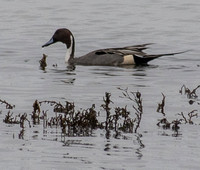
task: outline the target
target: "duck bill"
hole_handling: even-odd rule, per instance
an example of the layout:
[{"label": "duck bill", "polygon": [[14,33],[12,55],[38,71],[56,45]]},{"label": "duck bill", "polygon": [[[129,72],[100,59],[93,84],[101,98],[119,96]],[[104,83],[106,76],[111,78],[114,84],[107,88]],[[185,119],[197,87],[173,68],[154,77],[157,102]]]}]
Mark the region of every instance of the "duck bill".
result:
[{"label": "duck bill", "polygon": [[49,46],[50,45],[55,43],[54,39],[52,37],[48,42],[43,45],[42,48],[45,47]]}]

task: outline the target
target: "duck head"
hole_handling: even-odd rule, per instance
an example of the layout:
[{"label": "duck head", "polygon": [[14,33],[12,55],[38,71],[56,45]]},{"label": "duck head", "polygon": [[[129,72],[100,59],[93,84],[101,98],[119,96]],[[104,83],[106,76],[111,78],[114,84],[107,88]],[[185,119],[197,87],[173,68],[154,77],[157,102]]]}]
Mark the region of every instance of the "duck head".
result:
[{"label": "duck head", "polygon": [[74,40],[73,36],[70,30],[69,30],[65,28],[63,28],[56,30],[56,31],[50,40],[41,47],[46,47],[57,42],[61,42],[65,44],[66,44],[67,48],[70,48]]},{"label": "duck head", "polygon": [[73,35],[70,30],[69,30],[65,28],[63,28],[56,30],[56,31],[50,40],[42,46],[43,47],[41,48],[46,47],[57,42],[61,42],[65,44],[66,44],[67,49],[66,58],[65,56],[65,61],[68,62],[69,60],[74,58],[75,44],[74,38]]}]

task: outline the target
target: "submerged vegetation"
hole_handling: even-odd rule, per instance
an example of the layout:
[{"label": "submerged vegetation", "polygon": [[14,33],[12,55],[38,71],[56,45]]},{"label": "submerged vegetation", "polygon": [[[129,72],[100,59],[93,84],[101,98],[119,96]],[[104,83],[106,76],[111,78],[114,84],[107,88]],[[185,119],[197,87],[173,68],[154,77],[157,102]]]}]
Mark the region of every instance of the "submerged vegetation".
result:
[{"label": "submerged vegetation", "polygon": [[[19,124],[21,129],[19,134],[19,138],[23,139],[25,128],[30,128],[36,125],[43,125],[43,129],[52,128],[60,128],[61,134],[63,136],[92,136],[95,129],[101,129],[105,131],[106,138],[110,138],[112,133],[116,139],[124,133],[134,133],[140,135],[142,135],[138,133],[139,128],[140,128],[144,110],[143,105],[142,94],[139,92],[133,92],[128,90],[128,88],[124,89],[119,88],[123,95],[119,97],[131,103],[131,107],[126,105],[122,107],[117,106],[113,106],[114,104],[111,98],[111,93],[106,92],[103,98],[103,103],[101,106],[102,110],[97,111],[95,104],[91,104],[91,107],[84,109],[76,109],[75,103],[67,101],[64,104],[60,102],[54,101],[47,101],[49,100],[41,101],[35,100],[33,104],[33,110],[31,114],[24,113],[15,115],[12,111],[16,105],[9,104],[6,100],[0,100],[0,104],[5,105],[5,107],[8,111],[3,120],[4,123],[9,124]],[[175,119],[170,121],[165,110],[166,101],[166,97],[162,92],[162,99],[158,106],[156,112],[161,113],[161,117],[162,118],[158,119],[157,126],[165,130],[171,130],[176,133],[173,135],[178,137],[179,133],[180,125],[185,124],[196,124],[194,120],[196,118],[198,118],[198,110],[195,109],[186,114],[182,111],[179,113],[175,114]],[[199,105],[198,100],[197,90],[200,86],[198,86],[193,90],[191,90],[184,85],[179,92],[186,95],[189,100],[191,100]],[[43,110],[47,107],[47,108],[51,110]],[[105,119],[100,121],[100,117]]]}]

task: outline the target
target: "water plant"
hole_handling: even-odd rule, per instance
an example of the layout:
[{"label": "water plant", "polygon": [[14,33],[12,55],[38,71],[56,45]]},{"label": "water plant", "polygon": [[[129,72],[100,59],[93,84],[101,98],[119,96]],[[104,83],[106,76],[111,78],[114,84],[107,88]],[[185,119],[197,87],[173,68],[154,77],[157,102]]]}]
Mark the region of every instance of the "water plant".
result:
[{"label": "water plant", "polygon": [[35,102],[33,104],[33,111],[31,117],[33,121],[33,124],[39,124],[40,120],[40,108],[39,104],[37,100],[35,100]]},{"label": "water plant", "polygon": [[[166,118],[166,114],[164,113],[165,99],[166,98],[164,94],[162,93],[163,98],[161,102],[161,103],[158,104],[157,112],[162,113],[163,117],[163,118],[158,120],[157,126],[162,127],[164,129],[171,129],[177,132],[180,128],[180,126],[178,125],[185,123],[185,124],[189,123],[190,124],[194,124],[192,118],[198,118],[198,110],[195,109],[191,111],[185,116],[183,112],[176,114],[179,116],[181,116],[181,118],[177,118],[171,121],[171,122]],[[187,88],[184,86],[183,85],[181,89],[183,89],[184,88],[186,92],[189,96],[189,99],[192,96],[196,98],[197,97],[198,97],[195,92],[196,92],[196,90],[199,86],[193,90],[191,91]],[[175,136],[177,136],[176,134]]]},{"label": "water plant", "polygon": [[187,114],[188,116],[188,118],[186,118],[186,116],[182,113],[184,112],[179,113],[178,115],[182,117],[180,120],[182,122],[183,120],[185,124],[189,123],[190,124],[194,124],[194,122],[192,120],[193,116],[194,117],[198,118],[198,115],[197,110],[193,110]]},{"label": "water plant", "polygon": [[[51,127],[61,127],[62,131],[63,134],[69,136],[85,136],[90,135],[92,134],[92,130],[96,129],[98,126],[97,113],[95,109],[95,105],[93,104],[90,108],[86,109],[78,110],[76,112],[74,103],[66,101],[64,106],[60,102],[52,101],[41,101],[40,104],[41,105],[44,103],[49,104],[54,107],[52,111],[56,114],[48,120],[47,118],[44,119],[48,122],[44,124],[47,125]],[[43,117],[47,117],[47,113],[43,111]]]},{"label": "water plant", "polygon": [[187,88],[184,84],[179,91],[179,93],[187,95],[187,98],[190,99],[194,99],[198,98],[198,95],[196,93],[197,89],[200,88],[200,85],[199,85],[195,88],[192,90],[191,91],[188,87]]},{"label": "water plant", "polygon": [[162,113],[163,118],[162,119],[158,119],[158,121],[157,126],[162,127],[164,129],[171,129],[177,132],[178,132],[178,131],[180,127],[177,125],[181,124],[181,121],[177,119],[170,121],[172,122],[168,121],[168,120],[166,116],[166,113],[164,112],[165,102],[166,97],[162,92],[162,95],[163,97],[161,102],[159,103],[158,104],[157,110],[155,110],[159,113]]},{"label": "water plant", "polygon": [[31,124],[27,117],[27,113],[21,114],[19,114],[15,116],[13,116],[13,111],[11,114],[10,109],[5,116],[6,117],[2,120],[6,123],[9,124],[19,124],[21,128],[23,128],[24,130],[25,126],[25,121],[27,121],[29,125],[30,128],[31,126]]},{"label": "water plant", "polygon": [[3,122],[7,123],[8,124],[19,124],[19,120],[17,120],[18,115],[14,117],[13,114],[13,112],[11,113],[10,109],[5,116],[5,119],[4,117]]},{"label": "water plant", "polygon": [[141,93],[137,91],[137,92],[128,91],[128,88],[124,89],[119,88],[120,91],[121,89],[123,96],[120,96],[127,99],[133,102],[132,106],[135,112],[136,118],[130,122],[132,123],[130,124],[133,124],[133,122],[135,123],[135,127],[134,132],[137,133],[137,131],[140,126],[141,121],[143,113],[143,106],[142,102]]},{"label": "water plant", "polygon": [[16,106],[14,105],[12,105],[7,102],[8,101],[2,100],[0,98],[0,103],[3,104],[4,104],[6,105],[6,109],[12,109]]},{"label": "water plant", "polygon": [[165,105],[165,96],[162,92],[163,99],[162,99],[161,103],[158,103],[157,112],[159,112],[163,114],[164,117],[165,115],[164,109]]},{"label": "water plant", "polygon": [[[3,120],[4,123],[11,124],[19,124],[21,129],[19,134],[19,138],[23,139],[26,126],[27,122],[31,129],[31,124],[35,125],[35,124],[39,125],[43,122],[43,129],[52,128],[60,128],[62,136],[92,136],[95,129],[103,129],[107,132],[105,134],[106,138],[110,138],[111,134],[116,138],[120,137],[124,133],[134,133],[140,135],[138,132],[142,119],[143,115],[143,109],[142,96],[140,92],[133,92],[128,90],[128,88],[122,89],[118,88],[122,93],[121,98],[128,100],[129,105],[127,105],[120,107],[115,105],[111,98],[111,93],[106,92],[103,98],[103,104],[99,106],[104,110],[97,111],[95,104],[91,104],[91,107],[84,109],[77,109],[74,102],[65,101],[64,104],[60,102],[54,101],[50,101],[46,100],[42,101],[35,100],[33,103],[33,110],[30,115],[31,119],[29,121],[29,114],[26,113],[14,115],[13,111],[12,109],[16,106],[10,104],[4,100],[0,100],[0,103],[6,106],[6,109],[9,109]],[[164,129],[170,129],[175,132],[174,136],[178,136],[181,123],[182,124],[194,124],[194,118],[198,118],[198,110],[195,109],[185,115],[183,112],[178,113],[174,120],[170,121],[168,119],[165,112],[165,103],[166,97],[162,92],[162,100],[158,103],[157,112],[162,114],[162,118],[158,119],[157,126],[161,127]],[[194,90],[190,90],[184,86],[181,89],[181,94],[185,92],[190,98],[194,99],[198,98],[196,91],[200,86],[197,86]],[[48,107],[53,109],[47,110],[43,110],[43,105],[48,105]],[[101,120],[101,122],[99,119],[101,114]],[[103,117],[106,120],[102,120]],[[102,116],[104,114],[105,112],[105,116]]]}]

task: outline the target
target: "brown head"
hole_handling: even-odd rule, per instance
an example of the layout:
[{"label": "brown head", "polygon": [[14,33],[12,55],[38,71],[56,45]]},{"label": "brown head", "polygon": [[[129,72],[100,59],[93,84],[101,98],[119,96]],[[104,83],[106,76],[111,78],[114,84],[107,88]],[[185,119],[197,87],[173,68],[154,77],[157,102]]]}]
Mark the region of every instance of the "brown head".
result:
[{"label": "brown head", "polygon": [[[67,48],[69,48],[70,47],[72,42],[73,41],[74,44],[74,42],[74,38],[71,32],[71,31],[65,28],[62,28],[57,30],[56,31],[52,37],[47,43],[42,46],[43,47],[44,47],[48,46],[57,42],[61,42],[65,44],[66,44]],[[73,39],[72,41],[71,38],[72,39]]]},{"label": "brown head", "polygon": [[63,28],[56,30],[56,31],[50,40],[42,46],[43,47],[41,48],[46,47],[57,42],[61,42],[65,44],[66,44],[67,49],[69,54],[68,53],[69,57],[69,58],[73,58],[74,57],[75,43],[73,35],[70,30],[69,30],[65,28]]}]

